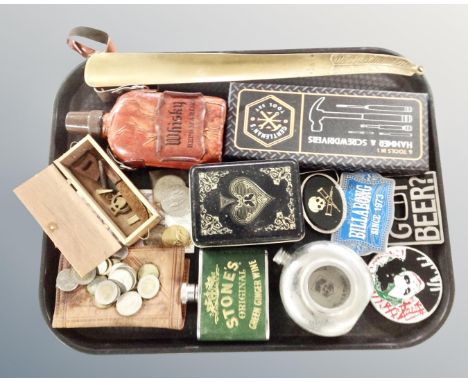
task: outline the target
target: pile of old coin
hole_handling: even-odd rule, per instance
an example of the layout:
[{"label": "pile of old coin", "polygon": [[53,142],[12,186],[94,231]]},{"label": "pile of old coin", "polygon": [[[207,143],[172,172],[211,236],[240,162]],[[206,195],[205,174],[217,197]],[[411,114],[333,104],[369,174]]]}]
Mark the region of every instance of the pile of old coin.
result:
[{"label": "pile of old coin", "polygon": [[149,263],[143,265],[139,268],[138,272],[129,265],[121,261],[123,259],[114,257],[99,264],[97,268],[82,277],[72,268],[63,269],[57,276],[56,283],[56,287],[65,292],[69,292],[74,290],[81,285],[86,286],[87,291],[94,297],[94,304],[99,308],[106,308],[110,307],[115,303],[116,309],[119,314],[123,316],[131,316],[137,313],[141,308],[144,300],[151,299],[157,295],[160,289],[159,270],[155,264]]},{"label": "pile of old coin", "polygon": [[153,188],[153,198],[154,202],[159,203],[164,214],[165,218],[165,228],[161,227],[153,230],[152,239],[157,241],[165,247],[171,247],[178,246],[187,247],[192,244],[191,235],[189,231],[182,225],[186,218],[191,224],[190,213],[190,206],[189,189],[182,177],[174,174],[158,175],[154,174],[152,178]]},{"label": "pile of old coin", "polygon": [[179,217],[186,215],[190,212],[189,189],[186,185],[184,180],[180,177],[175,175],[164,175],[155,181],[153,189],[153,196],[155,201],[160,203],[164,212],[172,216]]}]

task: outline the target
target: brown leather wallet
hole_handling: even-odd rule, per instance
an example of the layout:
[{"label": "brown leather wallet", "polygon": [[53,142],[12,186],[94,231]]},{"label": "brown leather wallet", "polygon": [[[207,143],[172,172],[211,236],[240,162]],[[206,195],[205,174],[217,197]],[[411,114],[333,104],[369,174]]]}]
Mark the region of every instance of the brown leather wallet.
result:
[{"label": "brown leather wallet", "polygon": [[[128,317],[120,316],[115,309],[115,305],[105,309],[97,308],[94,304],[94,298],[87,291],[85,286],[80,286],[72,292],[63,292],[57,289],[55,308],[52,324],[53,328],[115,327],[141,327],[164,328],[181,330],[184,326],[185,320],[185,306],[180,303],[180,288],[182,283],[188,281],[189,259],[185,260],[183,248],[166,248],[144,247],[142,248],[130,248],[128,257],[123,261],[138,270],[140,266],[146,263],[153,263],[159,267],[161,288],[157,296],[149,300],[144,300],[141,310],[133,316]],[[70,266],[62,255],[59,262],[59,271]]]}]

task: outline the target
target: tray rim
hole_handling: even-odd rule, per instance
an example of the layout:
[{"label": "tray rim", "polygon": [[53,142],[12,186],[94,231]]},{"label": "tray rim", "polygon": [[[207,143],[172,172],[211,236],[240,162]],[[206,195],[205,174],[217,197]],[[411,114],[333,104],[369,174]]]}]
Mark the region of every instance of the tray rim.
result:
[{"label": "tray rim", "polygon": [[[450,293],[444,305],[439,305],[438,309],[445,309],[437,321],[432,320],[426,331],[420,335],[409,338],[399,342],[361,343],[324,344],[276,344],[268,345],[271,341],[263,342],[205,342],[194,345],[180,346],[177,340],[165,346],[115,347],[110,344],[99,347],[80,344],[66,336],[64,332],[71,329],[54,329],[51,325],[52,318],[47,311],[44,282],[46,269],[46,254],[49,238],[43,233],[41,253],[39,289],[40,310],[48,328],[59,341],[75,350],[88,354],[98,355],[119,354],[156,354],[200,352],[209,353],[215,352],[296,351],[343,350],[401,349],[415,346],[431,338],[443,325],[450,314],[453,304],[455,292],[455,287],[447,213],[439,148],[433,96],[432,91],[425,75],[420,77],[427,88],[429,118],[431,129],[429,136],[429,140],[433,139],[433,153],[435,161],[435,170],[438,174],[438,186],[445,240],[444,244],[445,248],[438,256],[447,256],[447,264],[451,271],[450,285],[444,285],[444,289]],[[403,56],[392,50],[379,47],[343,47],[341,48],[314,48],[267,50],[214,51],[218,53],[293,53],[308,52],[312,53],[327,52],[349,52],[353,53],[364,52],[386,54],[397,56]],[[55,144],[54,143],[57,130],[58,105],[62,95],[66,90],[68,80],[84,69],[85,62],[82,62],[73,69],[63,81],[56,95],[53,106],[52,125],[50,136],[49,165],[55,160],[54,153]]]}]

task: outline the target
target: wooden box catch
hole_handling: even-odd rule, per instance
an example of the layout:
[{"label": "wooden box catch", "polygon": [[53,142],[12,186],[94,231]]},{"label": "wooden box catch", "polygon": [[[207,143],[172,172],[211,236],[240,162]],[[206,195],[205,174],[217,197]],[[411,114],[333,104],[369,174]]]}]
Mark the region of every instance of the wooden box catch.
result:
[{"label": "wooden box catch", "polygon": [[[92,137],[88,135],[81,140],[46,168],[18,187],[14,191],[18,197],[41,226],[45,232],[68,261],[80,275],[86,274],[103,261],[119,250],[123,245],[128,246],[136,242],[160,221],[161,217],[155,209],[139,191]],[[146,210],[148,218],[129,232],[124,233],[112,216],[102,208],[69,167],[86,153],[91,151],[99,156],[116,176],[121,179],[125,186],[138,200]]]}]

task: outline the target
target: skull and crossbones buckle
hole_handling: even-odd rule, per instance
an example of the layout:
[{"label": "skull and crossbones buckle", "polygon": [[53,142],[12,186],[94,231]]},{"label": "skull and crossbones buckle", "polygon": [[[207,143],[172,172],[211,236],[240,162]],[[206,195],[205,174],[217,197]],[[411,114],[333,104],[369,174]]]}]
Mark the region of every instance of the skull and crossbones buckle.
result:
[{"label": "skull and crossbones buckle", "polygon": [[346,215],[346,204],[344,194],[341,188],[335,180],[326,174],[320,173],[313,173],[305,178],[302,184],[303,206],[305,219],[314,230],[323,233],[332,233],[339,229]]}]

